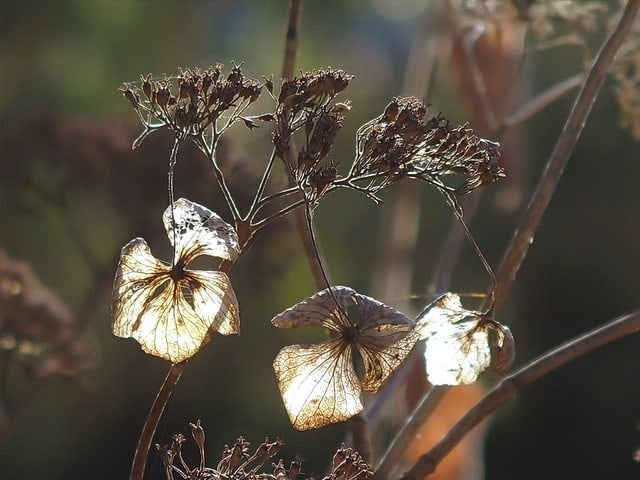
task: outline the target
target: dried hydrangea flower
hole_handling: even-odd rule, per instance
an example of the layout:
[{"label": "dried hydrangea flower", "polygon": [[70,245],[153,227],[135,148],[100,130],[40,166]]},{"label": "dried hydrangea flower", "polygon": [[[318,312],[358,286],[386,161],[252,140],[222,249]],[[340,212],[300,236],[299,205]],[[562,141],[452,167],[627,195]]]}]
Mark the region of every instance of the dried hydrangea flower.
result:
[{"label": "dried hydrangea flower", "polygon": [[480,374],[491,365],[491,348],[488,330],[493,329],[498,336],[494,349],[499,359],[499,368],[504,374],[510,368],[515,356],[515,348],[512,336],[508,328],[478,312],[467,310],[463,308],[458,295],[453,293],[446,293],[428,305],[416,320],[416,329],[425,341],[425,359],[428,379],[434,385],[450,385],[469,384],[475,382]]},{"label": "dried hydrangea flower", "polygon": [[[362,295],[347,287],[337,286],[321,291],[272,318],[272,325],[282,328],[293,328],[303,326],[323,326],[330,330],[330,338],[320,344],[287,346],[280,350],[274,361],[274,368],[279,384],[280,391],[292,424],[297,430],[307,430],[346,420],[362,410],[361,389],[376,394],[408,354],[419,338],[414,329],[414,322],[396,310],[370,297]],[[354,347],[362,358],[364,369],[364,378],[360,379],[356,373],[353,362],[353,351]],[[352,313],[346,314],[350,307],[354,307]]]},{"label": "dried hydrangea flower", "polygon": [[188,264],[197,257],[204,255],[233,261],[239,253],[238,240],[235,230],[215,213],[197,203],[181,198],[165,211],[163,218],[166,231],[174,248],[174,259],[170,266],[154,257],[144,239],[136,238],[123,247],[114,283],[113,302],[113,331],[116,336],[136,338],[145,352],[177,363],[187,360],[201,349],[209,340],[209,332],[213,330],[224,335],[239,334],[238,303],[227,275],[219,271],[203,271],[187,269]]},{"label": "dried hydrangea flower", "polygon": [[[499,157],[498,144],[475,136],[472,130],[465,125],[454,127],[441,115],[426,117],[429,105],[413,97],[398,97],[389,103],[382,114],[361,127],[357,133],[356,157],[348,175],[353,187],[366,190],[372,195],[389,184],[406,177],[420,179],[440,188],[460,195],[468,193],[481,185],[491,183],[504,176],[504,170],[498,162]],[[446,186],[444,179],[453,176],[463,179],[456,186]]]}]

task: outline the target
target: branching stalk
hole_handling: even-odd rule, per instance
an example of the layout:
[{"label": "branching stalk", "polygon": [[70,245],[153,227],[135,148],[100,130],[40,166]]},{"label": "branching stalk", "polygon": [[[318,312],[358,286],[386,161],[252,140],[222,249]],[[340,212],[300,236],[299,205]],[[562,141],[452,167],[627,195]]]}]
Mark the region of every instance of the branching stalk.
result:
[{"label": "branching stalk", "polygon": [[544,171],[519,226],[506,250],[496,274],[497,287],[496,309],[507,295],[509,290],[533,240],[534,234],[549,203],[586,121],[614,59],[615,55],[631,27],[639,6],[640,0],[629,0],[617,26],[605,42],[589,72],[565,124],[562,132],[548,161]]},{"label": "branching stalk", "polygon": [[525,387],[550,372],[606,344],[631,334],[636,333],[640,330],[640,309],[620,317],[592,331],[567,342],[539,357],[512,374],[506,377],[487,395],[464,415],[431,451],[421,456],[415,465],[400,478],[403,480],[415,480],[422,479],[434,471],[439,463],[475,426],[517,394]]}]

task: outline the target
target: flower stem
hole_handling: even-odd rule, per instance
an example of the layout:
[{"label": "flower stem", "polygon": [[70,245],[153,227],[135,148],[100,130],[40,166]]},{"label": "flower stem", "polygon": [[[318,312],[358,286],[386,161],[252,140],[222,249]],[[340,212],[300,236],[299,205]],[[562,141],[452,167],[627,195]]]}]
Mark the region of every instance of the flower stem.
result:
[{"label": "flower stem", "polygon": [[640,0],[629,0],[618,24],[601,49],[592,66],[564,126],[563,130],[548,161],[544,171],[518,228],[505,252],[496,275],[497,281],[497,290],[496,309],[506,296],[524,259],[533,240],[534,234],[557,186],[574,147],[582,131],[607,74],[614,60],[615,55],[631,27],[638,10]]},{"label": "flower stem", "polygon": [[422,479],[433,472],[442,459],[476,426],[484,419],[513,397],[526,386],[559,367],[599,347],[640,330],[640,309],[612,321],[594,330],[563,344],[532,361],[521,369],[506,377],[487,395],[464,415],[431,451],[421,456],[417,462],[408,472],[404,474],[401,480],[415,480]]},{"label": "flower stem", "polygon": [[144,425],[138,442],[134,456],[129,480],[142,480],[147,461],[148,455],[155,432],[160,419],[173,389],[177,383],[183,371],[185,362],[178,364],[172,364],[151,408]]}]

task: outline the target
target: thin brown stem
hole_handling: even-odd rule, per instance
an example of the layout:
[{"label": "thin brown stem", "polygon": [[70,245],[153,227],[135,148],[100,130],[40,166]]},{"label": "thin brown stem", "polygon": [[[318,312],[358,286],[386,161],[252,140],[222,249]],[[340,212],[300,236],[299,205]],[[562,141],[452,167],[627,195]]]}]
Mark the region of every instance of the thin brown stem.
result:
[{"label": "thin brown stem", "polygon": [[567,119],[562,132],[548,161],[541,178],[518,228],[505,252],[497,273],[497,292],[496,307],[498,307],[507,294],[524,259],[532,242],[535,232],[556,188],[573,149],[584,127],[586,120],[597,97],[606,76],[614,60],[615,55],[631,27],[639,6],[640,0],[629,0],[617,26],[606,41],[596,58]]},{"label": "thin brown stem", "polygon": [[171,365],[169,370],[152,406],[148,415],[139,439],[134,456],[129,480],[142,480],[147,461],[148,455],[157,426],[173,389],[177,383],[183,371],[185,363]]},{"label": "thin brown stem", "polygon": [[286,36],[285,49],[282,74],[282,78],[292,78],[294,74],[296,60],[299,40],[300,23],[301,19],[303,0],[291,0],[289,7],[289,18]]},{"label": "thin brown stem", "polygon": [[525,387],[550,372],[591,351],[625,336],[640,331],[640,309],[616,319],[592,331],[567,342],[539,357],[512,374],[506,377],[488,394],[462,417],[431,451],[421,456],[414,466],[402,476],[402,480],[415,480],[422,479],[434,471],[440,462],[475,426],[517,394]]}]

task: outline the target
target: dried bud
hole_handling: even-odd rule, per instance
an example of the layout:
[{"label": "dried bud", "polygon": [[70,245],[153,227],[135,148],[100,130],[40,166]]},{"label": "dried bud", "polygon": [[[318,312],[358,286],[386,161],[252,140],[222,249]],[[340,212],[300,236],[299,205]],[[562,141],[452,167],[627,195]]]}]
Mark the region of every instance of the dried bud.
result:
[{"label": "dried bud", "polygon": [[137,89],[132,88],[130,84],[124,84],[119,90],[125,97],[129,102],[134,109],[138,110],[140,106],[140,98]]},{"label": "dried bud", "polygon": [[204,430],[201,425],[201,421],[197,420],[195,424],[193,423],[188,423],[192,430],[192,436],[195,442],[199,449],[199,450],[204,451],[205,441],[205,434]]},{"label": "dried bud", "polygon": [[146,78],[141,76],[142,88],[144,95],[149,99],[151,99],[152,92],[151,77],[152,75],[149,73]]}]

